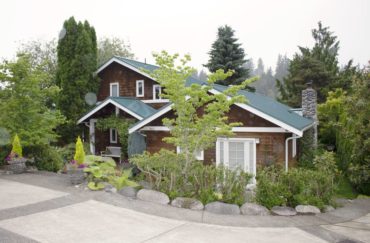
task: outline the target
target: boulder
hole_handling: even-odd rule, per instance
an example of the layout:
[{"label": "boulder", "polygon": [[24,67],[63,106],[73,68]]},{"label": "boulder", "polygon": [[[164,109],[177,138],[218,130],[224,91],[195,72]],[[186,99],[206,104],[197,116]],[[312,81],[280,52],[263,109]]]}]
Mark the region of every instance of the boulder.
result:
[{"label": "boulder", "polygon": [[112,185],[107,183],[104,188],[104,191],[107,192],[112,193],[116,193],[117,191],[117,189]]},{"label": "boulder", "polygon": [[265,207],[257,204],[251,203],[244,203],[240,208],[241,213],[244,215],[254,215],[263,216],[270,215],[270,214],[269,210]]},{"label": "boulder", "polygon": [[180,197],[176,197],[171,203],[172,206],[181,208],[185,208],[195,210],[202,210],[204,209],[204,205],[199,200],[191,198]]},{"label": "boulder", "polygon": [[137,192],[138,190],[136,188],[128,186],[124,187],[120,190],[117,192],[121,195],[126,196],[124,197],[136,198]]},{"label": "boulder", "polygon": [[296,212],[299,214],[317,214],[321,213],[319,208],[316,207],[311,205],[297,205],[295,208]]},{"label": "boulder", "polygon": [[274,206],[271,210],[272,214],[280,216],[293,216],[297,214],[296,210],[294,208],[282,206]]},{"label": "boulder", "polygon": [[325,205],[323,210],[325,213],[334,211],[335,209],[333,206],[329,205]]},{"label": "boulder", "polygon": [[223,214],[236,215],[240,214],[240,210],[238,205],[234,204],[229,204],[221,202],[212,202],[206,205],[205,206],[205,211],[206,211],[217,214]]},{"label": "boulder", "polygon": [[170,201],[169,197],[164,193],[158,191],[145,189],[140,189],[142,190],[139,190],[136,196],[137,196],[137,198],[142,200],[156,203],[161,204],[168,204]]}]

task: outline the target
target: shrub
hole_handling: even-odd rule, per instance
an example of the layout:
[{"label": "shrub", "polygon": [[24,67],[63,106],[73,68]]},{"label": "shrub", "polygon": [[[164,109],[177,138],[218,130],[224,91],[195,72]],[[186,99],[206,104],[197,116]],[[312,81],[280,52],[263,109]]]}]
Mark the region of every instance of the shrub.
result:
[{"label": "shrub", "polygon": [[63,165],[63,160],[57,149],[51,146],[47,145],[39,145],[37,146],[29,146],[25,147],[25,154],[26,154],[28,158],[33,158],[34,160],[35,166],[40,170],[44,170],[49,171],[56,172],[62,169]]},{"label": "shrub", "polygon": [[12,144],[12,148],[11,153],[14,154],[18,155],[19,157],[23,157],[22,148],[21,143],[20,145],[20,140],[17,134],[16,134],[13,140]]},{"label": "shrub", "polygon": [[11,146],[9,145],[3,145],[5,146],[0,146],[0,166],[4,164],[5,162],[5,158],[9,155],[11,150]]},{"label": "shrub", "polygon": [[76,143],[76,148],[75,152],[74,159],[77,163],[79,165],[83,164],[85,159],[85,154],[83,144],[80,137],[78,136]]},{"label": "shrub", "polygon": [[180,196],[197,198],[205,204],[214,201],[222,201],[228,203],[235,203],[241,205],[244,201],[244,194],[245,188],[252,176],[240,170],[232,171],[221,166],[217,167],[213,165],[203,165],[202,162],[193,162],[187,172],[187,178],[185,178],[184,170],[185,168],[185,160],[182,155],[166,150],[161,151],[152,155],[147,153],[133,157],[131,161],[142,171],[142,177],[151,184],[154,189],[166,193],[172,199]]},{"label": "shrub", "polygon": [[[75,143],[71,143],[59,148],[58,146],[57,150],[58,152],[61,156],[65,164],[66,163],[69,161],[74,157],[76,144]],[[85,155],[90,154],[89,149],[89,144],[87,143],[83,143],[83,144]]]}]

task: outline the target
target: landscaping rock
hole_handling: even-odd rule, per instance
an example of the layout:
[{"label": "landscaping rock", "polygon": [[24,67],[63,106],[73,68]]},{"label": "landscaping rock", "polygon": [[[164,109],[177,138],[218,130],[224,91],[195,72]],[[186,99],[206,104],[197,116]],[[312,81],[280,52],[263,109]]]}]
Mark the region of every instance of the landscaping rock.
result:
[{"label": "landscaping rock", "polygon": [[116,193],[117,191],[117,190],[114,186],[110,184],[106,184],[105,188],[104,189],[105,192]]},{"label": "landscaping rock", "polygon": [[204,205],[199,200],[191,198],[180,197],[176,197],[171,203],[172,206],[181,208],[185,208],[195,210],[202,210],[204,209]]},{"label": "landscaping rock", "polygon": [[118,193],[124,196],[132,198],[136,198],[137,192],[138,190],[136,188],[128,186],[125,187],[123,187],[120,191],[119,189]]},{"label": "landscaping rock", "polygon": [[293,216],[297,214],[296,210],[294,208],[282,206],[274,206],[271,210],[272,214],[280,216]]},{"label": "landscaping rock", "polygon": [[158,191],[145,189],[143,189],[139,191],[138,192],[136,196],[137,196],[137,198],[142,200],[156,203],[161,204],[168,204],[170,201],[169,197],[164,193]]},{"label": "landscaping rock", "polygon": [[240,208],[241,213],[244,215],[254,215],[263,216],[270,215],[270,214],[269,210],[265,207],[257,204],[251,203],[244,203]]},{"label": "landscaping rock", "polygon": [[329,205],[325,205],[323,210],[325,213],[334,211],[335,209],[333,206]]},{"label": "landscaping rock", "polygon": [[314,206],[310,205],[297,205],[295,208],[296,212],[299,214],[317,214],[321,213],[320,209]]},{"label": "landscaping rock", "polygon": [[206,211],[217,214],[225,214],[236,215],[240,214],[240,210],[238,205],[234,204],[229,204],[221,202],[213,202],[206,205],[205,206],[205,211]]}]

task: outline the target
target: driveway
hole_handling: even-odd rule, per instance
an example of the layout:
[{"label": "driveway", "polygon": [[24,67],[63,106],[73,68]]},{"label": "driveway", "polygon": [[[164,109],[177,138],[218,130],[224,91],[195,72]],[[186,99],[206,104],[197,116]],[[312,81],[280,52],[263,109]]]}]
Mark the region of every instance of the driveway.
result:
[{"label": "driveway", "polygon": [[[64,176],[52,174],[46,174],[5,175],[0,176],[0,242],[146,242],[265,242],[366,242],[370,242],[370,214],[365,213],[360,217],[342,222],[336,214],[323,214],[316,218],[306,216],[302,216],[295,219],[284,217],[252,217],[242,216],[238,217],[200,214],[201,218],[189,210],[180,210],[167,206],[160,206],[136,200],[130,200],[120,195],[102,192],[90,192],[81,187],[71,187]],[[366,212],[368,200],[363,207],[359,212]]]}]

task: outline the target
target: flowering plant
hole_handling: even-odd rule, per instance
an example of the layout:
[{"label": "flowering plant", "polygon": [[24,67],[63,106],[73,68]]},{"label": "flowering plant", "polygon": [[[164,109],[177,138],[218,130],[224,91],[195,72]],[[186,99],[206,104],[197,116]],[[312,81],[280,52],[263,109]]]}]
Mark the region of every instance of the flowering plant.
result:
[{"label": "flowering plant", "polygon": [[17,153],[13,152],[12,152],[5,158],[5,162],[6,160],[7,164],[10,164],[19,162],[23,162],[25,161],[25,157],[24,159],[23,157],[18,155]]}]

